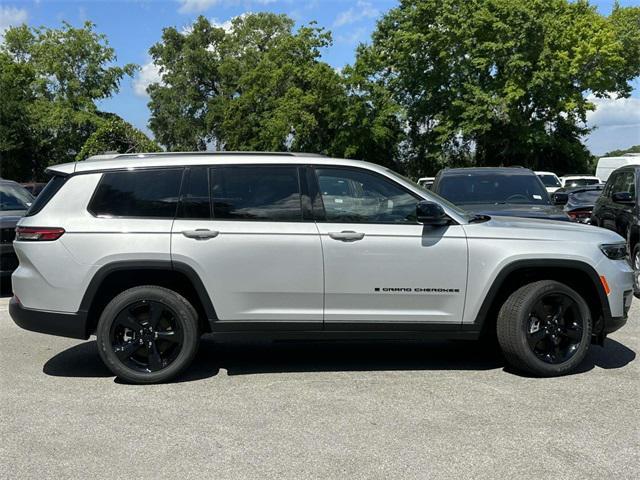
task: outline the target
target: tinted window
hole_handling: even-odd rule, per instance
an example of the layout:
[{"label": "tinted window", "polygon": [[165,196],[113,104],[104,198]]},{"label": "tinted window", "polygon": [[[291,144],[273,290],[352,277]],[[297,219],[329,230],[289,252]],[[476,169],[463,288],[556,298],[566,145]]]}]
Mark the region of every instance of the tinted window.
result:
[{"label": "tinted window", "polygon": [[560,187],[561,185],[559,181],[556,176],[552,175],[544,174],[537,175],[545,186],[546,187]]},{"label": "tinted window", "polygon": [[239,166],[237,167],[216,167],[211,169],[211,198],[213,203],[214,219],[226,219],[272,221],[302,221],[301,199],[297,167],[286,166]]},{"label": "tinted window", "polygon": [[629,192],[635,199],[635,176],[633,171],[625,171],[618,174],[613,185],[613,193],[624,192]]},{"label": "tinted window", "polygon": [[195,168],[190,168],[186,174],[182,189],[180,205],[178,216],[182,218],[200,219],[204,218],[207,219],[211,217],[210,207],[209,184],[209,173],[207,167],[197,167]]},{"label": "tinted window", "polygon": [[7,182],[0,184],[0,211],[22,210],[26,210],[31,206],[34,199],[32,195],[24,188],[20,185]]},{"label": "tinted window", "polygon": [[92,200],[88,209],[95,215],[106,216],[170,218],[174,218],[176,211],[182,173],[182,169],[161,169],[157,170],[145,170],[104,173]]},{"label": "tinted window", "polygon": [[416,198],[394,183],[385,179],[378,175],[359,170],[319,168],[316,172],[326,214],[326,220],[332,222],[367,223],[416,223]]},{"label": "tinted window", "polygon": [[443,175],[439,183],[437,193],[455,204],[463,205],[482,204],[550,204],[549,197],[536,175],[510,174],[495,174],[470,173],[464,174]]},{"label": "tinted window", "polygon": [[27,216],[35,215],[44,208],[44,207],[60,189],[66,181],[66,177],[57,175],[52,177],[34,201],[26,215]]},{"label": "tinted window", "polygon": [[567,180],[565,183],[565,187],[567,188],[583,186],[594,185],[600,183],[599,180],[595,179],[579,178],[581,179],[577,179]]}]

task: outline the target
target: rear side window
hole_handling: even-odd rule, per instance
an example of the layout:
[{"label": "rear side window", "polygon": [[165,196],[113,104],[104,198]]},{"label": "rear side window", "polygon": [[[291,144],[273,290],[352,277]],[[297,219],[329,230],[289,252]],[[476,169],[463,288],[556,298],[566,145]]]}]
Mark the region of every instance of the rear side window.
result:
[{"label": "rear side window", "polygon": [[207,219],[211,218],[210,198],[209,175],[208,168],[204,167],[192,167],[186,171],[182,189],[181,198],[178,214],[178,218],[195,219]]},{"label": "rear side window", "polygon": [[66,181],[66,177],[58,175],[56,175],[51,178],[47,184],[36,198],[27,212],[25,216],[32,216],[40,212],[62,187]]},{"label": "rear side window", "polygon": [[159,169],[155,170],[123,171],[104,173],[91,201],[88,210],[96,216],[123,217],[175,218],[183,169]]},{"label": "rear side window", "polygon": [[213,216],[217,219],[270,221],[302,221],[302,216],[300,187],[297,168],[293,166],[239,166],[237,167],[215,167],[211,169],[211,198],[213,206]]}]

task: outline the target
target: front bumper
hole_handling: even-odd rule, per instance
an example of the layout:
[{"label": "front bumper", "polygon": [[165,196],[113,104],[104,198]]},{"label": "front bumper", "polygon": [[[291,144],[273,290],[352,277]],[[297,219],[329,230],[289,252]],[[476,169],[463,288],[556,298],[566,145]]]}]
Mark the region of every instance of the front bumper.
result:
[{"label": "front bumper", "polygon": [[75,313],[66,313],[54,312],[30,309],[23,307],[15,296],[11,298],[9,305],[9,313],[14,322],[20,327],[24,329],[36,332],[66,337],[81,339],[87,339],[89,336],[87,328],[87,319],[85,314],[81,312]]}]

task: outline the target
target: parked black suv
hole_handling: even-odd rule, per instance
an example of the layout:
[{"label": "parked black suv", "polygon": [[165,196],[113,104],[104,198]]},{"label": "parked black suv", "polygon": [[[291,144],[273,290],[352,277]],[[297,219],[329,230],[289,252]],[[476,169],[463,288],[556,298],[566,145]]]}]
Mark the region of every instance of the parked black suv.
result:
[{"label": "parked black suv", "polygon": [[627,239],[627,245],[631,265],[634,269],[634,287],[636,295],[640,297],[640,241],[640,214],[637,194],[640,165],[628,165],[615,170],[609,177],[601,196],[596,201],[591,219],[592,224],[615,231]]},{"label": "parked black suv", "polygon": [[570,221],[569,217],[560,207],[553,205],[546,189],[536,174],[529,169],[518,167],[480,167],[478,168],[457,168],[441,170],[437,175],[431,190],[453,203],[467,210],[478,214],[535,218],[540,218],[552,220]]}]

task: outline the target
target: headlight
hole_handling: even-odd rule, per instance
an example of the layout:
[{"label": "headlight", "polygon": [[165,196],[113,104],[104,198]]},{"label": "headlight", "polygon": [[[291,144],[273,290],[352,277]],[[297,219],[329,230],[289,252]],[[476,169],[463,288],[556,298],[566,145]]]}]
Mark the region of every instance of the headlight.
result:
[{"label": "headlight", "polygon": [[616,243],[614,244],[601,244],[600,248],[604,255],[610,259],[617,260],[622,260],[626,258],[626,243]]}]

